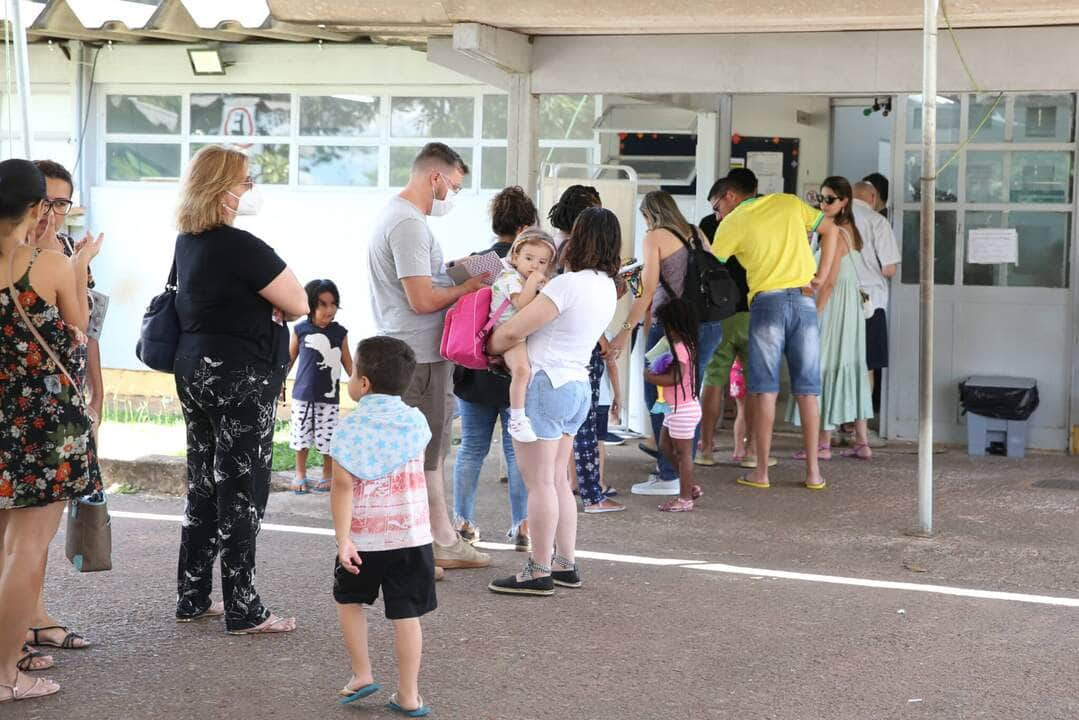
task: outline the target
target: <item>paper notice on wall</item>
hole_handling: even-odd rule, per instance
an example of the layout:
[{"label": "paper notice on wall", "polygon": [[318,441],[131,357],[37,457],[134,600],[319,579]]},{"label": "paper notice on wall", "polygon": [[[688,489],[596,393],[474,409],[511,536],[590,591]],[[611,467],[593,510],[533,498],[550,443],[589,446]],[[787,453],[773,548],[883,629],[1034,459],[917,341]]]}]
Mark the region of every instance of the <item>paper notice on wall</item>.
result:
[{"label": "paper notice on wall", "polygon": [[998,229],[973,229],[968,231],[967,262],[971,264],[988,264],[992,265],[1005,263],[1018,264],[1018,237],[1016,229],[1006,228]]},{"label": "paper notice on wall", "polygon": [[746,158],[746,167],[753,171],[758,181],[758,193],[763,194],[781,193],[784,189],[783,174],[784,157],[782,152],[748,152]]}]

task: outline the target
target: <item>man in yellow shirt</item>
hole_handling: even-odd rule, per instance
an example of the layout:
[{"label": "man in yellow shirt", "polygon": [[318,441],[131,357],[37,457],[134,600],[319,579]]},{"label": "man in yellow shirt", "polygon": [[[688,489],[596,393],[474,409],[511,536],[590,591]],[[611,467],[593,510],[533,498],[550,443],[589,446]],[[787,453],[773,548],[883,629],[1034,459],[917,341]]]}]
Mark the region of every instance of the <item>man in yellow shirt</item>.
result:
[{"label": "man in yellow shirt", "polygon": [[793,195],[781,194],[753,197],[757,179],[749,169],[735,169],[721,180],[717,202],[722,219],[711,246],[720,261],[735,255],[746,271],[749,285],[750,316],[747,366],[750,430],[757,452],[757,468],[737,482],[755,488],[769,488],[768,465],[779,385],[781,356],[787,359],[791,385],[801,415],[807,465],[805,487],[820,490],[826,486],[818,466],[819,398],[821,389],[819,328],[816,304],[811,286],[817,267],[807,238],[810,232],[834,232],[834,225],[819,212]]}]

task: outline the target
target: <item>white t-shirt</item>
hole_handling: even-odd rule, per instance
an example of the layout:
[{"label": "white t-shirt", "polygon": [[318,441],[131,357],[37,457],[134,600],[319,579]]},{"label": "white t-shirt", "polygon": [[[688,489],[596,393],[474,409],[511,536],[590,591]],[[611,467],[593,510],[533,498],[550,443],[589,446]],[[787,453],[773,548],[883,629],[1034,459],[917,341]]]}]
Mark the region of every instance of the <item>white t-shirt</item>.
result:
[{"label": "white t-shirt", "polygon": [[565,273],[553,278],[540,292],[554,303],[559,312],[558,317],[528,337],[527,346],[534,376],[544,370],[556,388],[572,381],[588,382],[588,367],[593,349],[614,315],[617,299],[614,281],[606,275],[592,270]]},{"label": "white t-shirt", "polygon": [[882,266],[901,263],[901,257],[893,231],[888,220],[863,201],[855,199],[852,204],[855,224],[863,241],[863,248],[860,254],[851,255],[860,287],[869,297],[874,309],[887,309],[889,297],[889,279],[882,275]]}]

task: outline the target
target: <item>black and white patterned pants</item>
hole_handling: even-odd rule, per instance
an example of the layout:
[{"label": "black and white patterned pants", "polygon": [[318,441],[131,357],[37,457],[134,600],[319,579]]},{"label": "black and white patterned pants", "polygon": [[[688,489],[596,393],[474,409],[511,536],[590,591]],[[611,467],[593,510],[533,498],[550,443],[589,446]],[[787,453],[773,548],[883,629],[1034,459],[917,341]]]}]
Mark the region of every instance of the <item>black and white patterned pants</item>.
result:
[{"label": "black and white patterned pants", "polygon": [[199,615],[210,606],[214,560],[220,551],[222,584],[228,631],[257,627],[270,616],[254,586],[256,539],[269,495],[276,399],[285,377],[286,367],[270,368],[208,358],[177,358],[175,370],[176,385],[186,424],[187,442],[188,496],[179,554],[177,618]]}]

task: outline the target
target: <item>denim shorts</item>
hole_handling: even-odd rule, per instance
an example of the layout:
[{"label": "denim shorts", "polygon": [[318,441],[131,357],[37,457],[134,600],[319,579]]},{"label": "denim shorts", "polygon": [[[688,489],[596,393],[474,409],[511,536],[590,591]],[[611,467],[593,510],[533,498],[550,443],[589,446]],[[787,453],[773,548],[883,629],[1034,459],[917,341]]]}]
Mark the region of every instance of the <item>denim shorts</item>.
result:
[{"label": "denim shorts", "polygon": [[572,381],[555,388],[545,371],[540,371],[533,378],[527,390],[525,411],[538,438],[542,440],[560,440],[564,435],[575,436],[589,413],[591,401],[591,390],[588,382]]},{"label": "denim shorts", "polygon": [[753,299],[750,312],[747,389],[749,393],[778,393],[780,389],[780,371],[781,357],[786,356],[791,382],[791,392],[795,395],[821,395],[820,358],[820,335],[815,300],[797,288],[758,293]]}]

